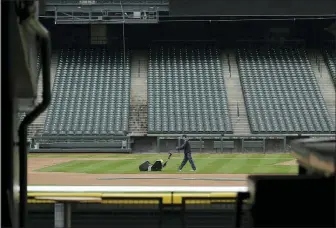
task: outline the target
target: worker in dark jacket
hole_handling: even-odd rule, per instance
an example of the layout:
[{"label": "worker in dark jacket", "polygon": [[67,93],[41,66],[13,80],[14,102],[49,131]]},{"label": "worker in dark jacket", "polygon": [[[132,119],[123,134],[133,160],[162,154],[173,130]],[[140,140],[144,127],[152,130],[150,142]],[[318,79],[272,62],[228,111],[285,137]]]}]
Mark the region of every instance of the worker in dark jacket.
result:
[{"label": "worker in dark jacket", "polygon": [[192,171],[196,171],[196,167],[192,158],[190,144],[188,139],[186,135],[183,135],[182,138],[184,141],[183,145],[179,147],[175,148],[178,150],[184,150],[184,158],[179,168],[179,171],[181,171],[183,167],[184,167],[188,160],[191,165],[192,169]]}]

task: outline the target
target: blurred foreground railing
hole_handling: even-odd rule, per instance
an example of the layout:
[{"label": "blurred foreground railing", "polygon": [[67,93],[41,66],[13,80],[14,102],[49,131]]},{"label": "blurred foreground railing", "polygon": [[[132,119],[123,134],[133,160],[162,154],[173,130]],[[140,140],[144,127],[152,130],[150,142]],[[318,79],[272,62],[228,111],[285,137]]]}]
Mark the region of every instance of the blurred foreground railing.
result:
[{"label": "blurred foreground railing", "polygon": [[[109,187],[102,187],[103,192],[91,192],[93,186],[88,186],[89,192],[74,191],[76,186],[69,187],[69,190],[60,191],[60,186],[56,186],[59,190],[56,192],[47,192],[52,186],[47,188],[45,186],[43,191],[35,192],[30,191],[28,195],[28,227],[55,227],[59,228],[78,227],[85,228],[93,227],[97,228],[104,227],[134,227],[138,224],[147,227],[233,227],[235,219],[235,209],[237,191],[245,190],[241,187],[164,187],[151,187],[151,192],[144,192],[148,190],[143,188],[128,186],[124,186],[125,193],[112,191],[120,191],[121,185],[117,188]],[[248,217],[244,215],[242,219],[242,224],[247,224]],[[96,190],[100,186],[95,186]],[[110,192],[105,190],[110,189]]]},{"label": "blurred foreground railing", "polygon": [[120,2],[122,2],[122,4],[135,5],[154,5],[152,4],[159,5],[168,5],[170,1],[166,0],[119,0],[46,0],[46,4],[49,5],[57,5],[55,4],[64,5],[71,5],[75,4],[90,5],[98,4],[115,5],[120,5]]}]

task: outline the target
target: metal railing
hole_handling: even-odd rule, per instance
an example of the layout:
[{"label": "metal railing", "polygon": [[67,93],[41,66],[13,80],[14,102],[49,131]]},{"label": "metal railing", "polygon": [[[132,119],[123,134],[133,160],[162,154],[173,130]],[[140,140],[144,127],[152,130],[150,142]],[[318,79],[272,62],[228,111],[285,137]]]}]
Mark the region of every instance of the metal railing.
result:
[{"label": "metal railing", "polygon": [[135,17],[132,12],[125,12],[124,14],[108,13],[107,14],[101,13],[101,15],[93,14],[92,10],[79,13],[74,11],[70,10],[66,12],[62,12],[55,10],[55,14],[48,16],[42,16],[45,18],[55,18],[56,23],[63,24],[70,24],[68,23],[77,24],[82,24],[95,23],[102,24],[100,23],[111,24],[129,24],[152,23],[158,23],[159,15],[157,11],[146,12],[146,16],[142,15],[139,17]]},{"label": "metal railing", "polygon": [[[70,228],[72,224],[76,226],[78,222],[84,222],[77,219],[83,218],[78,214],[83,213],[87,216],[89,215],[87,222],[91,223],[96,222],[98,228],[103,219],[105,226],[112,221],[112,223],[116,221],[103,218],[113,217],[119,221],[118,226],[128,222],[123,214],[127,211],[130,217],[137,220],[144,216],[150,216],[151,222],[151,227],[160,227],[164,226],[175,227],[188,227],[196,224],[200,222],[204,224],[211,224],[212,227],[233,227],[235,221],[231,218],[235,215],[237,208],[237,199],[234,195],[227,197],[223,196],[217,197],[206,197],[189,194],[191,196],[180,198],[181,202],[177,200],[173,193],[162,193],[161,196],[151,196],[149,194],[142,196],[138,193],[127,194],[127,193],[117,195],[112,193],[100,194],[83,194],[68,196],[65,194],[43,194],[40,196],[29,197],[28,201],[29,205],[35,204],[53,204],[54,208],[46,213],[53,213],[54,227]],[[246,213],[241,221],[245,224],[250,220]],[[170,213],[177,213],[177,217],[172,222]],[[38,216],[39,211],[35,209],[30,213]],[[242,212],[246,212],[248,208],[244,203]],[[35,218],[31,225],[37,225],[33,223],[38,223],[38,219]],[[174,224],[165,224],[169,221]],[[83,227],[87,227],[84,223]],[[200,213],[203,216],[199,217]]]},{"label": "metal railing", "polygon": [[89,5],[97,4],[104,5],[108,4],[109,5],[120,5],[120,1],[123,5],[167,5],[169,4],[169,0],[118,0],[92,0],[46,0],[46,5],[72,5],[76,4]]}]

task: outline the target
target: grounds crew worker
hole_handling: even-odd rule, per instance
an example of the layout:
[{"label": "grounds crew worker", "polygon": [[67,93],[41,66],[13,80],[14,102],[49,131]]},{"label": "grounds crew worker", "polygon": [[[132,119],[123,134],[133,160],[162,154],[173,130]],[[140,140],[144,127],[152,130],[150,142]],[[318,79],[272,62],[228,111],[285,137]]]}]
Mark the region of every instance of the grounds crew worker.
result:
[{"label": "grounds crew worker", "polygon": [[183,135],[182,138],[184,141],[183,145],[180,147],[175,148],[178,150],[184,150],[184,158],[179,168],[179,171],[181,171],[183,167],[184,167],[188,160],[193,170],[191,171],[196,171],[196,167],[192,158],[190,144],[188,139],[186,135]]}]

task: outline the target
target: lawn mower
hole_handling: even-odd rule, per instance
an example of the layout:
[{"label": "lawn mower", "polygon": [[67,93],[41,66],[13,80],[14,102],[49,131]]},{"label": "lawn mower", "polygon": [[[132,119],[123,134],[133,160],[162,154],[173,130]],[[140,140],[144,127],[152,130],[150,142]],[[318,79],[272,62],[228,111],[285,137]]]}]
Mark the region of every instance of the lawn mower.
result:
[{"label": "lawn mower", "polygon": [[169,159],[171,158],[172,154],[173,153],[169,153],[168,158],[166,162],[162,162],[164,161],[162,159],[158,160],[155,161],[154,164],[152,164],[148,161],[143,162],[139,167],[139,171],[162,171],[163,168],[166,167],[167,164]]}]

